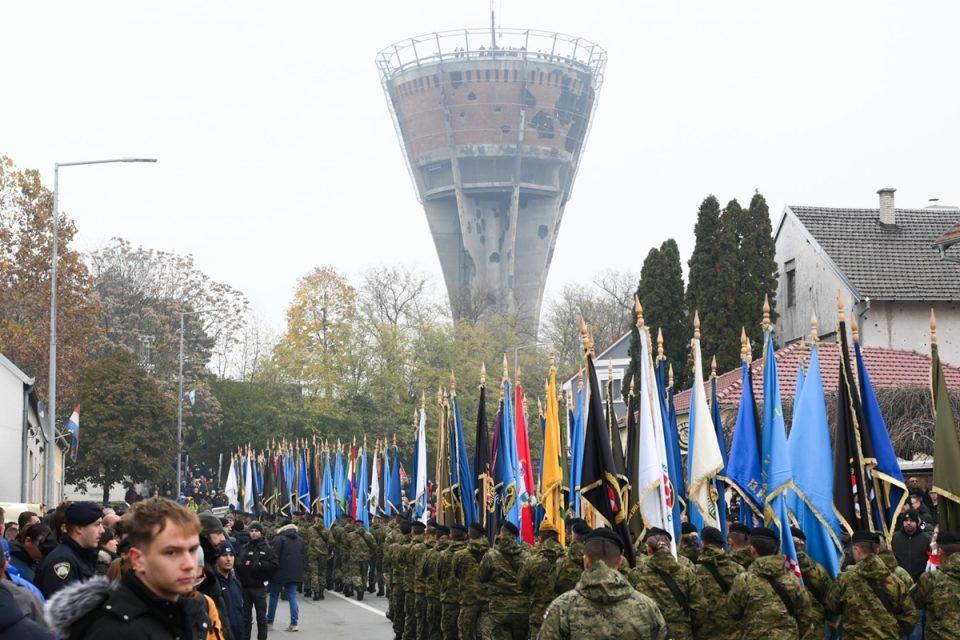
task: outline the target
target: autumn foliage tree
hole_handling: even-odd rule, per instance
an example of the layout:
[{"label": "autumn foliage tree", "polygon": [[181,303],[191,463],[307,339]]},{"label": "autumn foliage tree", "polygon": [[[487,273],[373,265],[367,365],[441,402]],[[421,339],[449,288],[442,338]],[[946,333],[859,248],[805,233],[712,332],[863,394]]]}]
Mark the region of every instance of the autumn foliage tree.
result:
[{"label": "autumn foliage tree", "polygon": [[[34,170],[18,170],[9,157],[0,157],[0,350],[27,374],[37,379],[40,394],[47,394],[50,304],[50,271],[52,248],[52,192],[42,185],[39,173]],[[89,341],[96,331],[99,306],[93,293],[90,274],[80,254],[70,246],[77,230],[71,219],[61,213],[59,221],[57,284],[57,376],[58,423],[62,424],[78,400],[80,375],[86,362]]]},{"label": "autumn foliage tree", "polygon": [[169,476],[176,461],[176,403],[174,397],[163,392],[159,384],[141,370],[132,354],[118,350],[90,363],[84,371],[80,387],[80,401],[82,412],[80,443],[77,462],[67,466],[67,481],[75,483],[84,491],[89,483],[103,487],[103,501],[109,501],[109,488],[116,483],[158,482]]}]

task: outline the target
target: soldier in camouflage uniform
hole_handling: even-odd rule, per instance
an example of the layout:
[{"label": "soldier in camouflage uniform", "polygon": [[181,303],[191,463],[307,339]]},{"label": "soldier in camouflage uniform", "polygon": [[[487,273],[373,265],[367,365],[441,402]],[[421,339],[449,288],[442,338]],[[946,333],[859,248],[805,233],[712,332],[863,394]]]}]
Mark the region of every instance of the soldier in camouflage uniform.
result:
[{"label": "soldier in camouflage uniform", "polygon": [[502,524],[495,547],[487,551],[478,568],[477,579],[488,586],[489,613],[491,623],[490,634],[483,640],[526,640],[528,635],[528,616],[529,600],[518,584],[518,575],[527,554],[522,545],[516,541],[520,530],[509,521]]},{"label": "soldier in camouflage uniform", "polygon": [[437,523],[431,519],[428,523],[424,538],[422,550],[414,556],[414,591],[416,595],[416,639],[424,640],[428,637],[429,631],[427,581],[426,563],[437,543]]},{"label": "soldier in camouflage uniform", "polygon": [[367,591],[371,593],[375,591],[377,596],[384,596],[385,592],[385,586],[383,566],[383,557],[385,549],[385,542],[388,531],[383,516],[377,515],[371,527],[371,532],[376,544],[376,549],[375,554],[370,563],[369,580]]},{"label": "soldier in camouflage uniform", "polygon": [[316,533],[308,522],[306,516],[297,516],[296,520],[301,538],[303,539],[304,547],[304,555],[303,590],[305,600],[313,597],[315,587],[316,579],[317,554]]},{"label": "soldier in camouflage uniform", "polygon": [[925,639],[930,640],[952,640],[960,637],[960,534],[952,532],[940,531],[937,536],[937,552],[940,562],[938,570],[923,574],[911,593],[917,608],[926,610]]},{"label": "soldier in camouflage uniform", "polygon": [[826,569],[815,560],[805,553],[806,538],[804,532],[797,527],[792,527],[791,531],[804,584],[809,596],[813,622],[801,640],[826,640],[826,619],[825,602],[833,581]]},{"label": "soldier in camouflage uniform", "polygon": [[453,572],[459,578],[460,584],[459,610],[457,627],[460,640],[479,640],[482,627],[486,625],[487,592],[486,585],[477,579],[477,570],[482,559],[489,549],[489,545],[484,527],[477,523],[471,523],[468,532],[469,540],[465,548],[455,553],[453,561]]},{"label": "soldier in camouflage uniform", "polygon": [[364,529],[363,524],[360,520],[356,520],[347,538],[348,554],[349,559],[345,573],[345,579],[349,581],[352,596],[354,594],[359,602],[363,599],[366,580],[369,570],[369,563],[375,552],[376,543],[372,535]]},{"label": "soldier in camouflage uniform", "polygon": [[330,532],[334,542],[331,551],[331,564],[329,573],[334,590],[343,593],[346,591],[343,579],[343,558],[345,553],[344,536],[344,521],[345,516],[341,515],[339,519],[335,520],[331,526]]},{"label": "soldier in camouflage uniform", "polygon": [[696,563],[698,557],[700,552],[700,546],[699,535],[695,526],[688,522],[683,522],[681,526],[681,536],[678,547],[678,554],[688,559],[692,563]]},{"label": "soldier in camouflage uniform", "polygon": [[525,560],[518,577],[519,584],[530,600],[529,623],[529,638],[535,639],[540,629],[546,608],[555,596],[553,580],[554,565],[564,555],[565,551],[558,541],[558,532],[552,523],[545,521],[540,526],[540,540],[533,553]]},{"label": "soldier in camouflage uniform", "polygon": [[427,554],[423,566],[425,586],[426,604],[427,633],[424,637],[430,640],[442,640],[441,618],[442,612],[440,597],[441,585],[440,560],[449,545],[449,536],[450,530],[446,526],[437,524],[435,528],[437,541],[432,549]]},{"label": "soldier in camouflage uniform", "polygon": [[692,640],[709,613],[700,583],[692,566],[679,563],[671,551],[671,535],[661,528],[650,528],[644,541],[648,558],[627,573],[629,582],[641,593],[650,597],[656,602],[676,640]]},{"label": "soldier in camouflage uniform", "polygon": [[741,640],[795,640],[806,632],[813,620],[807,591],[794,575],[785,568],[783,557],[779,555],[779,539],[773,530],[759,526],[751,531],[751,544],[756,558],[747,571],[739,575],[734,581],[728,597],[728,606],[732,617],[739,623]]},{"label": "soldier in camouflage uniform", "polygon": [[752,548],[750,546],[750,529],[745,525],[738,522],[728,524],[728,546],[731,559],[738,563],[745,569],[749,568],[754,559]]},{"label": "soldier in camouflage uniform", "polygon": [[841,629],[844,640],[869,640],[891,638],[899,628],[898,637],[908,635],[917,623],[918,613],[907,588],[889,569],[877,555],[880,549],[880,535],[872,532],[855,532],[852,537],[852,554],[855,565],[840,574],[829,593],[826,602],[828,610],[841,616]]},{"label": "soldier in camouflage uniform", "polygon": [[403,636],[405,617],[405,602],[406,592],[405,588],[407,565],[404,556],[406,549],[411,543],[411,527],[409,522],[401,522],[398,527],[398,532],[395,536],[393,542],[389,543],[387,549],[385,557],[385,569],[388,575],[390,600],[389,609],[396,640],[400,640]]},{"label": "soldier in camouflage uniform", "polygon": [[584,561],[586,567],[575,588],[558,597],[549,605],[538,638],[542,640],[604,640],[610,638],[626,640],[667,640],[667,625],[653,600],[635,590],[617,569],[622,560],[623,545],[618,536],[608,529],[599,529],[589,535],[585,544]]},{"label": "soldier in camouflage uniform", "polygon": [[437,564],[440,584],[441,622],[440,621],[442,640],[458,640],[457,622],[460,608],[460,577],[454,570],[454,559],[457,553],[466,548],[467,529],[463,525],[455,524],[450,527],[450,538],[447,548],[443,551]]},{"label": "soldier in camouflage uniform", "polygon": [[570,528],[571,536],[565,554],[557,562],[553,571],[554,594],[559,595],[574,588],[578,581],[583,570],[583,553],[585,537],[590,533],[591,529],[583,520],[575,519],[571,524]]},{"label": "soldier in camouflage uniform", "polygon": [[[745,569],[726,554],[723,548],[724,540],[721,530],[707,526],[701,532],[702,549],[694,569],[701,585],[704,597],[708,603],[719,604],[725,603],[728,594],[735,578]],[[737,640],[739,635],[737,622],[733,619],[725,606],[715,606],[702,622],[698,635],[698,640]]]},{"label": "soldier in camouflage uniform", "polygon": [[416,640],[418,616],[417,607],[418,600],[416,590],[417,586],[416,575],[416,569],[417,559],[426,551],[425,525],[420,522],[413,522],[411,533],[411,541],[397,556],[397,562],[401,562],[404,566],[404,589],[405,593],[404,606],[403,640]]},{"label": "soldier in camouflage uniform", "polygon": [[332,536],[329,530],[325,526],[322,518],[317,518],[312,528],[314,535],[314,551],[316,571],[315,578],[315,582],[313,586],[314,593],[313,598],[315,601],[324,599],[324,591],[327,586],[327,570],[332,542]]}]

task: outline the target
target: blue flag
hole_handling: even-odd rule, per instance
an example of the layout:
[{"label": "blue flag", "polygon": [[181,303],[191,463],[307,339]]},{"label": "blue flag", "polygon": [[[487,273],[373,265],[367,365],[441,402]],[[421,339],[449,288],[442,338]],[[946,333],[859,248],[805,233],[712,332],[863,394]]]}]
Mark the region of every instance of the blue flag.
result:
[{"label": "blue flag", "polygon": [[370,531],[369,494],[369,481],[367,467],[367,463],[366,446],[360,450],[359,469],[357,481],[358,485],[357,512],[357,517],[362,523],[363,527],[366,531]]},{"label": "blue flag", "polygon": [[518,499],[518,488],[523,480],[519,473],[519,466],[516,439],[514,428],[513,415],[509,380],[503,380],[504,394],[502,417],[500,421],[497,448],[496,473],[495,481],[499,488],[503,518],[520,528],[520,503]]},{"label": "blue flag", "polygon": [[720,529],[725,540],[727,536],[727,507],[725,494],[726,485],[722,478],[724,477],[727,461],[727,451],[719,405],[718,397],[717,380],[715,376],[711,378],[711,416],[716,430],[716,434],[723,460],[724,468],[714,480],[714,484],[718,495],[717,502],[718,519],[720,524]]},{"label": "blue flag", "polygon": [[749,363],[743,362],[741,366],[741,397],[726,469],[726,478],[730,486],[738,493],[740,498],[739,521],[750,527],[755,526],[762,520],[763,504],[760,454],[760,436],[756,419],[756,411]]},{"label": "blue flag", "polygon": [[854,342],[864,419],[872,442],[876,463],[871,472],[872,478],[877,485],[876,498],[873,503],[875,526],[889,540],[893,533],[896,519],[907,496],[905,481],[878,403],[862,354],[859,342]]},{"label": "blue flag", "polygon": [[834,509],[833,498],[834,470],[830,434],[817,348],[815,344],[811,348],[809,365],[801,394],[795,398],[792,427],[788,440],[788,446],[794,485],[788,492],[788,507],[806,536],[806,553],[819,563],[835,578],[840,572],[841,526]]},{"label": "blue flag", "polygon": [[333,496],[334,500],[334,505],[335,519],[339,519],[345,509],[344,504],[346,492],[346,472],[342,450],[338,444],[337,450],[335,454],[334,477],[334,492]]},{"label": "blue flag", "polygon": [[800,570],[790,528],[790,522],[786,501],[786,492],[793,486],[792,475],[780,394],[772,331],[766,330],[765,335],[763,385],[763,405],[761,451],[761,471],[765,523],[779,529],[780,551],[784,557],[787,568],[800,578]]},{"label": "blue flag", "polygon": [[387,493],[387,514],[400,513],[403,511],[400,471],[399,449],[395,446],[393,449],[392,462],[390,468],[390,487]]},{"label": "blue flag", "polygon": [[336,516],[335,500],[333,494],[333,478],[330,466],[331,465],[329,451],[325,451],[325,455],[321,491],[322,510],[324,526],[328,528],[332,526]]},{"label": "blue flag", "polygon": [[297,496],[297,510],[307,512],[310,510],[311,498],[307,468],[307,460],[306,449],[301,449],[299,457],[300,461],[299,468],[298,495]]},{"label": "blue flag", "polygon": [[582,387],[578,390],[576,407],[571,438],[572,453],[570,459],[571,470],[570,477],[570,512],[577,516],[581,516],[581,498],[580,494],[585,438],[585,405],[584,391]]},{"label": "blue flag", "polygon": [[682,526],[681,515],[683,509],[686,492],[685,474],[681,456],[673,389],[667,387],[667,381],[666,360],[659,360],[657,370],[658,395],[660,402],[666,452],[668,463],[668,473],[671,485],[668,495],[668,506],[673,510],[674,540],[680,540]]},{"label": "blue flag", "polygon": [[464,437],[464,431],[456,393],[452,393],[451,398],[453,406],[453,441],[450,447],[451,458],[450,465],[452,479],[451,488],[458,493],[464,516],[464,524],[468,525],[478,521],[473,497],[475,488],[474,475],[470,467],[470,462]]}]

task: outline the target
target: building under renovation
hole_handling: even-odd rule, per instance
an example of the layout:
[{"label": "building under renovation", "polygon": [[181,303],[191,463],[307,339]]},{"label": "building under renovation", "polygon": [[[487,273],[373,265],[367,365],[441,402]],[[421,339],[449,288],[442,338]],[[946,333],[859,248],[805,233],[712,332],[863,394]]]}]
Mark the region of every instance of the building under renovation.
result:
[{"label": "building under renovation", "polygon": [[474,318],[488,310],[519,315],[532,332],[536,330],[545,283],[563,215],[574,182],[602,82],[606,53],[593,43],[568,35],[533,30],[479,29],[435,33],[404,40],[382,50],[377,57],[381,79],[419,199],[424,208],[439,257],[454,317]]}]

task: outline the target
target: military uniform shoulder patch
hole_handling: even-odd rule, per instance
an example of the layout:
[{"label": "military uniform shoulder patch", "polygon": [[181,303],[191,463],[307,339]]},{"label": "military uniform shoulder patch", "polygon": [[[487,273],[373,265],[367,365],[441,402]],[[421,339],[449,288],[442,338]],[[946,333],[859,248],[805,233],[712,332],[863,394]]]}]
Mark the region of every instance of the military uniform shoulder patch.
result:
[{"label": "military uniform shoulder patch", "polygon": [[71,566],[69,562],[61,562],[53,565],[53,571],[56,576],[61,580],[65,580],[69,575],[71,570]]}]

